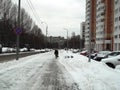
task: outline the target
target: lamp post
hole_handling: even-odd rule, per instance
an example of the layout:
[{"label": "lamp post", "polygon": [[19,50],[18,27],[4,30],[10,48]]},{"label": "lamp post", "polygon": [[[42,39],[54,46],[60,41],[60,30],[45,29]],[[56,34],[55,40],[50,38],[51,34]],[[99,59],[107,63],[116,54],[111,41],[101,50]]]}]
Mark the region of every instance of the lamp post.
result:
[{"label": "lamp post", "polygon": [[66,35],[67,39],[67,52],[68,50],[68,29],[65,28],[63,29],[67,31],[67,37]]},{"label": "lamp post", "polygon": [[20,59],[19,58],[19,38],[20,34],[19,36],[20,29],[20,12],[21,0],[19,0],[18,3],[18,27],[19,29],[16,29],[17,37],[17,41],[16,42],[17,46],[16,55],[16,60]]},{"label": "lamp post", "polygon": [[46,37],[45,48],[47,48],[47,40],[48,28],[48,24],[45,22],[40,22],[43,24],[44,23],[46,26]]},{"label": "lamp post", "polygon": [[91,30],[92,26],[91,25],[92,21],[91,17],[92,19],[92,14],[91,16],[92,12],[92,8],[91,4],[92,6],[92,1],[90,1],[90,23],[89,36],[89,58],[88,62],[91,62],[91,33],[92,35]]}]

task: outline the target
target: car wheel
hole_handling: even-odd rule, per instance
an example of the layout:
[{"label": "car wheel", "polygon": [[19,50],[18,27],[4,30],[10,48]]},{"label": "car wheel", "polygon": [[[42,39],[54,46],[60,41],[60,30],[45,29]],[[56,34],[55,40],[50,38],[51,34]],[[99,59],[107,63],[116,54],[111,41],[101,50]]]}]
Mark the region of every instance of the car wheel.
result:
[{"label": "car wheel", "polygon": [[109,67],[114,68],[116,67],[111,63],[106,63]]}]

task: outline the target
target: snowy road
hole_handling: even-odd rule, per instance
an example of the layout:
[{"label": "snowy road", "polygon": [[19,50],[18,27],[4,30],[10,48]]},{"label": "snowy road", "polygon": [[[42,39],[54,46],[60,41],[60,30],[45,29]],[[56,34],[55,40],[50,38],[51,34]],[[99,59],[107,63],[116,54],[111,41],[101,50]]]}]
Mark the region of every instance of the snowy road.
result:
[{"label": "snowy road", "polygon": [[58,62],[56,59],[52,59],[49,65],[48,64],[48,68],[46,72],[46,74],[45,72],[43,76],[42,77],[42,81],[43,79],[42,84],[43,89],[41,90],[81,90],[77,88],[79,87],[78,86],[71,78],[73,77],[70,77],[70,76],[63,66],[64,65],[62,65],[59,63]]},{"label": "snowy road", "polygon": [[38,54],[33,57],[34,56],[27,57],[22,60],[22,58],[20,61],[16,61],[4,63],[0,65],[0,88],[1,88],[0,90],[79,90],[78,87],[77,82],[76,84],[70,75],[66,70],[63,65],[61,65],[58,61],[59,57],[58,59],[55,59],[53,53],[48,53],[46,58],[46,54]]},{"label": "snowy road", "polygon": [[59,58],[55,59],[53,52],[54,51],[46,53],[33,55],[23,58],[17,61],[15,60],[7,62],[1,63],[0,64],[0,90],[120,90],[120,80],[119,75],[120,77],[120,72],[119,70],[115,70],[108,67],[103,63],[92,61],[89,64],[88,62],[88,58],[80,55],[78,54],[74,54],[70,52],[60,51],[60,55]]}]

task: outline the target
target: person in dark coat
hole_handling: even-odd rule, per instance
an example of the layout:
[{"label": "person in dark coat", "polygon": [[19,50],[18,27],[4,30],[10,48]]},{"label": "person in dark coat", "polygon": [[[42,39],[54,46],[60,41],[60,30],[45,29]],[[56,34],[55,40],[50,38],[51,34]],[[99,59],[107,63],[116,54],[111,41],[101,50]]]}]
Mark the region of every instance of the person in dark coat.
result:
[{"label": "person in dark coat", "polygon": [[58,55],[58,50],[55,50],[54,53],[57,59]]}]

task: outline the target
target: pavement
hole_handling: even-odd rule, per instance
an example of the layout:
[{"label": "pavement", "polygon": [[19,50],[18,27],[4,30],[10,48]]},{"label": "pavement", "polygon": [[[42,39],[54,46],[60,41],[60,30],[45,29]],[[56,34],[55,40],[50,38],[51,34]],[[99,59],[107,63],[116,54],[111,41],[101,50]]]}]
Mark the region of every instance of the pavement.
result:
[{"label": "pavement", "polygon": [[15,60],[9,62],[1,63],[0,78],[0,90],[80,90],[78,84],[76,83],[71,75],[61,63],[59,62],[60,58],[61,57],[56,58],[53,56],[55,55],[50,52],[49,53],[39,54],[38,54],[31,56],[23,58],[17,61]]},{"label": "pavement", "polygon": [[45,73],[43,74],[42,79],[43,80],[42,83],[42,89],[40,90],[80,90],[78,84],[77,86],[77,82],[76,84],[72,79],[72,78],[66,70],[65,67],[58,62],[57,59],[53,59],[52,61],[51,59],[51,63],[49,63],[48,67]]}]

